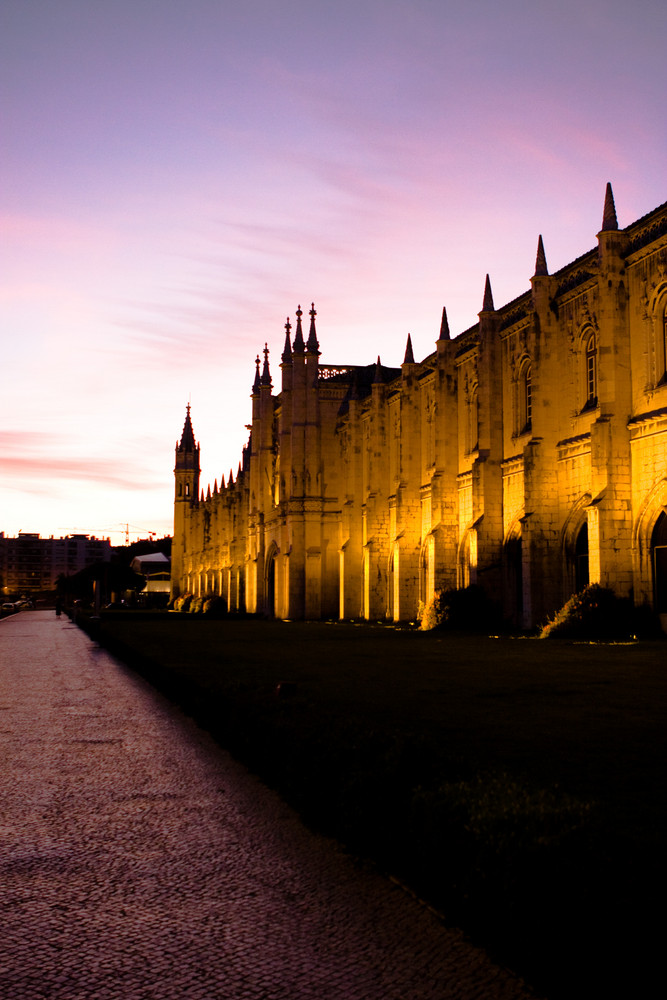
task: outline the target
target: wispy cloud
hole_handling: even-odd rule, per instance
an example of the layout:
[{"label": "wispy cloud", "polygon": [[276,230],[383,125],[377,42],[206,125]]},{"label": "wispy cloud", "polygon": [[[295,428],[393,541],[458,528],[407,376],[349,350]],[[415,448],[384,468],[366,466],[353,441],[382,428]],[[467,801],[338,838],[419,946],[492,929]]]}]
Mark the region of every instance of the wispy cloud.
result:
[{"label": "wispy cloud", "polygon": [[68,442],[63,440],[62,436],[47,432],[23,431],[2,431],[0,435],[0,479],[4,480],[5,488],[10,488],[13,482],[19,489],[46,495],[52,491],[57,481],[76,481],[82,484],[92,484],[130,490],[153,487],[165,483],[151,473],[150,468],[140,455],[134,460],[119,460],[117,455],[112,458],[105,459],[93,454],[67,454]]},{"label": "wispy cloud", "polygon": [[10,459],[0,456],[0,476],[14,481],[19,489],[47,495],[53,490],[54,481],[73,480],[80,483],[110,486],[121,489],[134,490],[160,484],[160,479],[147,477],[145,468],[137,466],[122,466],[118,461],[108,462],[92,458],[55,457],[51,454],[31,457],[15,456]]}]

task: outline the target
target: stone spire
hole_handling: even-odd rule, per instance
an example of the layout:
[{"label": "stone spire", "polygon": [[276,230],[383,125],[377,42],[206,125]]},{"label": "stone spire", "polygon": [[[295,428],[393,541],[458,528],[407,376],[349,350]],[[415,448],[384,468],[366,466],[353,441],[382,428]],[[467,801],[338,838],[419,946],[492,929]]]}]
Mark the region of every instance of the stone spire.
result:
[{"label": "stone spire", "polygon": [[293,352],[296,354],[305,354],[305,346],[302,331],[302,321],[301,323],[302,311],[300,305],[299,305],[296,311],[296,316],[297,320],[296,327],[296,332],[293,345]]},{"label": "stone spire", "polygon": [[188,402],[186,410],[186,416],[180,443],[177,450],[190,452],[195,450],[196,445],[191,421],[190,410],[191,408]]},{"label": "stone spire", "polygon": [[415,364],[413,350],[410,333],[408,333],[405,354],[403,364]]},{"label": "stone spire", "polygon": [[482,311],[485,312],[490,311],[494,311],[494,306],[489,276],[487,273],[486,278]]},{"label": "stone spire", "polygon": [[256,366],[256,370],[255,377],[253,385],[253,394],[258,392],[261,384],[260,373],[260,359],[258,354],[255,361]]},{"label": "stone spire", "polygon": [[443,340],[450,340],[450,332],[449,328],[447,315],[446,311],[446,307],[443,307],[440,330],[439,337],[438,339]]},{"label": "stone spire", "polygon": [[286,333],[284,349],[282,355],[281,360],[283,364],[290,365],[292,362],[291,337],[291,324],[288,316],[285,325],[285,329]]},{"label": "stone spire", "polygon": [[602,231],[614,231],[618,230],[618,225],[612,188],[609,181],[606,186],[606,190],[603,215]]},{"label": "stone spire", "polygon": [[176,500],[182,502],[192,502],[197,500],[199,488],[200,462],[199,464],[200,450],[194,436],[190,413],[190,404],[187,403],[186,416],[180,442],[176,442],[175,463],[174,472],[175,476]]},{"label": "stone spire", "polygon": [[272,385],[268,359],[269,353],[268,345],[266,342],[263,350],[264,358],[263,369],[260,381],[261,385],[270,387]]},{"label": "stone spire", "polygon": [[548,271],[542,236],[543,235],[539,235],[538,242],[534,277],[548,276]]},{"label": "stone spire", "polygon": [[317,314],[313,303],[311,303],[311,310],[309,311],[310,321],[309,337],[306,346],[307,353],[315,353],[319,354],[319,345],[316,334],[315,322],[315,318]]},{"label": "stone spire", "polygon": [[373,384],[383,384],[382,370],[380,356],[378,355],[373,382]]}]

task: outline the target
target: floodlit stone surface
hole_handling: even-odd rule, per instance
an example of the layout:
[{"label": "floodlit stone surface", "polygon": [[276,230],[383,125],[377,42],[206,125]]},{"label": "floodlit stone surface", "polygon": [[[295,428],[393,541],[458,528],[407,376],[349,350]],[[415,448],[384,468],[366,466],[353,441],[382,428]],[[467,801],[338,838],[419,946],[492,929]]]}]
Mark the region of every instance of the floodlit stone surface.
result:
[{"label": "floodlit stone surface", "polygon": [[[511,302],[495,308],[488,275],[478,323],[451,339],[445,315],[433,352],[416,364],[410,339],[400,368],[381,365],[321,364],[313,308],[310,333],[304,348],[300,309],[293,344],[289,324],[274,394],[266,350],[262,376],[258,365],[252,392],[251,434],[236,474],[211,493],[200,489],[200,463],[189,410],[176,455],[172,595],[220,596],[231,611],[245,609],[283,619],[355,618],[412,621],[437,591],[477,584],[502,605],[503,617],[521,627],[534,628],[588,583],[599,583],[667,617],[667,203],[619,230],[610,186],[596,247],[550,275],[541,238],[530,289]],[[323,327],[322,346],[335,352],[335,339]]]},{"label": "floodlit stone surface", "polygon": [[305,830],[294,813],[144,682],[91,641],[68,620],[43,611],[27,611],[0,623],[0,769],[2,773],[0,996],[20,1000],[307,1000],[421,1000],[530,998],[527,988],[391,882],[352,863],[334,844]]}]

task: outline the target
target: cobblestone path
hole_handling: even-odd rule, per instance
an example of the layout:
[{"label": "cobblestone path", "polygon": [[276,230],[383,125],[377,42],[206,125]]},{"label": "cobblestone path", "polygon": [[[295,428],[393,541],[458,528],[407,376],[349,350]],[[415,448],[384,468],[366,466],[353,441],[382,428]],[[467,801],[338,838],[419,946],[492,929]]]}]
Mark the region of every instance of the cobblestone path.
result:
[{"label": "cobblestone path", "polygon": [[149,687],[64,618],[43,611],[25,611],[0,623],[0,764],[2,787],[0,822],[0,999],[5,1000],[422,1000],[529,998],[529,991],[395,885],[353,863],[328,840],[311,835],[286,806]]}]

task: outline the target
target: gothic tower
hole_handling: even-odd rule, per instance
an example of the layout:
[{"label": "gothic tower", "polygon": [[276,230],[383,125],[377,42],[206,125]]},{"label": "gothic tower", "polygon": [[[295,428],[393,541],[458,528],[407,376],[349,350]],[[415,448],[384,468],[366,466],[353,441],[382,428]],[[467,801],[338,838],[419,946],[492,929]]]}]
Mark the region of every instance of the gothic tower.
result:
[{"label": "gothic tower", "polygon": [[187,404],[185,421],[180,441],[176,445],[174,474],[175,478],[174,533],[172,548],[172,599],[179,596],[180,586],[184,571],[184,559],[187,548],[188,530],[188,522],[192,505],[197,503],[199,492],[200,458],[200,447],[195,441],[190,414],[190,404]]}]

